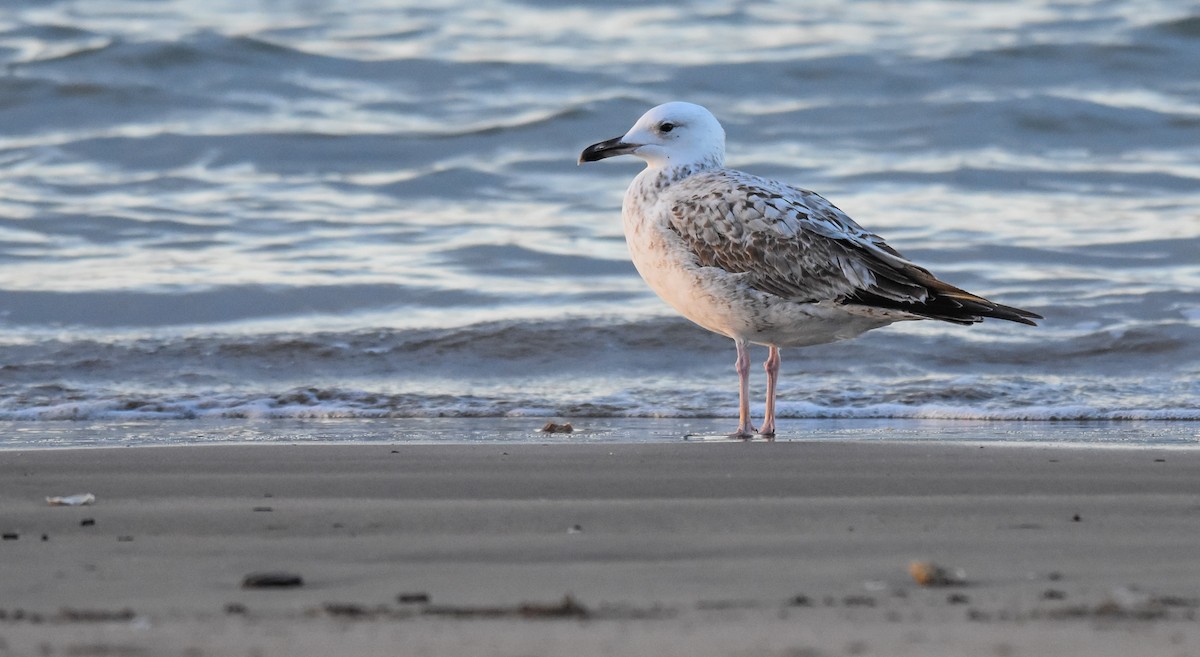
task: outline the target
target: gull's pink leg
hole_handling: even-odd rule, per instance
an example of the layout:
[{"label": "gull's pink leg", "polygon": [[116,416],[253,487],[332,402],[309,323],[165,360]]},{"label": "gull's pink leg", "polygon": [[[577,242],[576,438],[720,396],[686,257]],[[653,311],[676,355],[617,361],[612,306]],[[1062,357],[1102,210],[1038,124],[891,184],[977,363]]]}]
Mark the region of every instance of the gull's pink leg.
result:
[{"label": "gull's pink leg", "polygon": [[739,425],[735,433],[730,436],[736,438],[751,438],[755,432],[750,420],[749,399],[749,379],[750,361],[747,342],[740,339],[735,339],[737,355],[735,363],[735,368],[739,378]]},{"label": "gull's pink leg", "polygon": [[765,417],[759,433],[765,436],[774,436],[776,431],[775,424],[775,407],[776,387],[781,361],[779,350],[777,346],[770,346],[768,357],[763,366],[767,375],[767,392],[765,408]]}]

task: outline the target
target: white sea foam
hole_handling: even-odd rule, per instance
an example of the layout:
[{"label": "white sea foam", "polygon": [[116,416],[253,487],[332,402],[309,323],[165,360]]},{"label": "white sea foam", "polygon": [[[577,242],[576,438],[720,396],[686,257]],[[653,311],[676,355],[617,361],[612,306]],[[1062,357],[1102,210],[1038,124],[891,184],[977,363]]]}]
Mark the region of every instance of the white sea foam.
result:
[{"label": "white sea foam", "polygon": [[[606,418],[702,418],[725,417],[713,410],[726,408],[729,404],[690,409],[661,404],[657,399],[646,400],[642,394],[621,399],[610,396],[604,404],[585,405],[519,402],[502,399],[404,396],[390,397],[359,391],[335,391],[324,398],[295,399],[302,394],[295,391],[284,396],[292,399],[284,402],[278,397],[241,397],[234,395],[215,395],[209,398],[167,399],[133,405],[127,400],[98,400],[87,402],[70,402],[20,409],[0,410],[0,421],[130,421],[236,419],[260,420],[275,419],[485,418],[489,417],[526,418],[567,417]],[[839,406],[790,401],[779,402],[778,417],[793,419],[882,419],[1027,421],[1187,421],[1200,420],[1200,407],[1150,408],[1101,408],[1079,404],[1035,405],[1008,408],[971,405],[967,403],[910,405],[891,403]]]}]

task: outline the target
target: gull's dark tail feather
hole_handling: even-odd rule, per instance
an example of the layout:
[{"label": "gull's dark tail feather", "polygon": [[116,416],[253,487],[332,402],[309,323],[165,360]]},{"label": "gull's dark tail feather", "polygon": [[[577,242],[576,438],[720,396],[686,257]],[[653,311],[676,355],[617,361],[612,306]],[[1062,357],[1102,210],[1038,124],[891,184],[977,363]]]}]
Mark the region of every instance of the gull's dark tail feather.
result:
[{"label": "gull's dark tail feather", "polygon": [[950,312],[942,312],[946,317],[930,316],[934,318],[952,322],[973,323],[979,322],[986,318],[1000,319],[1033,326],[1037,325],[1034,319],[1044,319],[1038,313],[996,303],[956,287],[938,279],[926,270],[922,281],[930,295],[926,305],[935,306]]},{"label": "gull's dark tail feather", "polygon": [[[935,295],[929,306],[937,305],[951,311],[939,313],[945,316],[929,315],[931,318],[963,323],[975,323],[987,318],[1000,319],[1033,326],[1038,326],[1034,319],[1044,319],[1041,315],[1023,309],[996,303],[984,298],[947,285],[948,290],[931,290]],[[924,314],[921,310],[918,314]]]},{"label": "gull's dark tail feather", "polygon": [[920,301],[883,296],[864,290],[842,302],[899,310],[922,317],[966,325],[982,322],[986,318],[1000,319],[1033,326],[1037,326],[1035,319],[1044,319],[1040,314],[1014,307],[999,304],[941,281],[923,268],[912,266],[903,271],[909,282],[923,288],[925,292],[924,299]]}]

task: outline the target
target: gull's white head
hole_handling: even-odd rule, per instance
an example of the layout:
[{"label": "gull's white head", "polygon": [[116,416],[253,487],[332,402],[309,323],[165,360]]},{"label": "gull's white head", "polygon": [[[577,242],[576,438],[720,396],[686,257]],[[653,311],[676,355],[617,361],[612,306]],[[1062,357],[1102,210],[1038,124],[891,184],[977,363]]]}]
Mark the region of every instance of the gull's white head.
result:
[{"label": "gull's white head", "polygon": [[646,161],[650,168],[672,168],[680,166],[701,165],[708,167],[720,167],[724,165],[725,133],[717,119],[704,107],[686,102],[670,102],[653,108],[644,114],[625,135],[589,146],[580,154],[579,163],[590,162],[620,155],[632,154]]}]

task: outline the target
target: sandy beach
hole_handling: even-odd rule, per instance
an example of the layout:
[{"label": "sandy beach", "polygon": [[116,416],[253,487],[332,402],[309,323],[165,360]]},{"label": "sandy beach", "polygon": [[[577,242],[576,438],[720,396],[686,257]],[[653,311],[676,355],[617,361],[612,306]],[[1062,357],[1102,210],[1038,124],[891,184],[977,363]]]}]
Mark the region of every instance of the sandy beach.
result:
[{"label": "sandy beach", "polygon": [[[256,445],[0,451],[0,655],[631,655],[1200,655],[1200,451],[1178,449],[840,442],[682,443],[645,445]],[[909,572],[912,561],[941,565],[949,585],[921,586]],[[299,586],[244,588],[246,577],[258,574],[299,576]],[[87,492],[98,497],[94,505],[56,508],[45,497]]]}]

